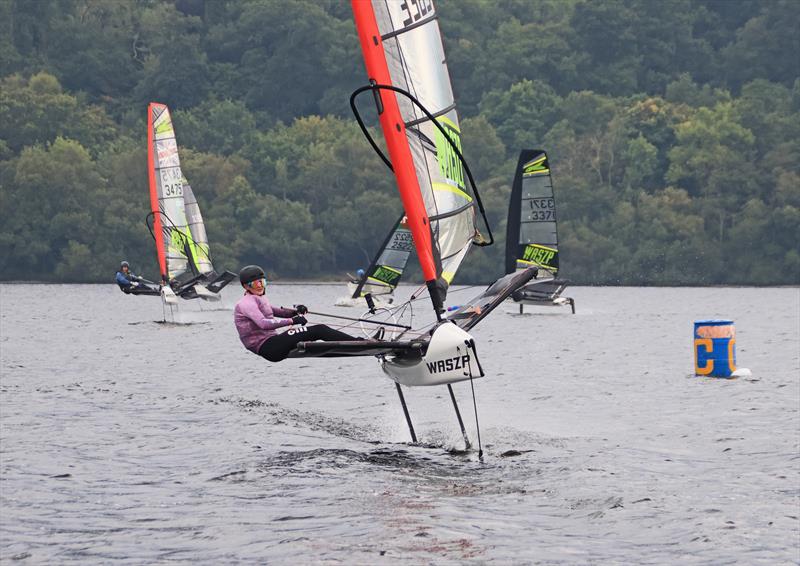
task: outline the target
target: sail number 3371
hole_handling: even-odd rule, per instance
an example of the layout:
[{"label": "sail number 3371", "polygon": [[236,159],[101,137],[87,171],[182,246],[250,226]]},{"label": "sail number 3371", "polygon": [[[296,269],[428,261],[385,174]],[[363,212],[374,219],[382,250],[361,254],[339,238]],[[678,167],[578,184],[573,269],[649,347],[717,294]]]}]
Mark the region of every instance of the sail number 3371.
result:
[{"label": "sail number 3371", "polygon": [[554,198],[534,198],[528,200],[530,211],[529,211],[527,220],[532,221],[556,221],[556,216]]}]

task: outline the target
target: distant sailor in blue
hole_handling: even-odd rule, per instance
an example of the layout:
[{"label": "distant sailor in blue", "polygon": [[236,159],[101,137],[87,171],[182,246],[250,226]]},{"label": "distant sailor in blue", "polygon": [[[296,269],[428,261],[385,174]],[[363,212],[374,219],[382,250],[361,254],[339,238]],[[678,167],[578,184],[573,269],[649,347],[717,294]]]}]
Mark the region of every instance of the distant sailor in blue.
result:
[{"label": "distant sailor in blue", "polygon": [[115,281],[122,291],[127,294],[159,294],[159,290],[158,286],[136,275],[130,271],[129,263],[126,261],[122,261],[119,270],[116,272]]},{"label": "distant sailor in blue", "polygon": [[130,271],[129,264],[127,261],[122,261],[119,269],[116,274],[116,282],[123,292],[129,292],[139,286],[138,277]]}]

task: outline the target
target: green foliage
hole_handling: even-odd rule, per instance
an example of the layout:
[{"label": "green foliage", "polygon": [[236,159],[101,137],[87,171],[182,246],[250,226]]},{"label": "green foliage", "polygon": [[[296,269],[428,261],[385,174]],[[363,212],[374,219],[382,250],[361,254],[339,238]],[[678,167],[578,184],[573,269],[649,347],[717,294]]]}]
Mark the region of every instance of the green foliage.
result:
[{"label": "green foliage", "polygon": [[224,155],[229,155],[239,151],[251,142],[256,129],[256,120],[254,116],[242,102],[229,100],[219,101],[208,100],[188,111],[178,111],[175,120],[181,124],[180,144],[207,152],[214,152]]},{"label": "green foliage", "polygon": [[18,75],[13,75],[0,79],[0,139],[11,149],[18,152],[26,147],[54,141],[57,136],[64,136],[79,140],[92,148],[96,148],[116,135],[114,123],[109,119],[102,107],[84,104],[76,97],[63,92],[61,85],[55,77],[45,72],[38,72],[27,81]]},{"label": "green foliage", "polygon": [[675,80],[667,85],[665,95],[665,99],[669,102],[677,104],[685,104],[696,107],[713,106],[719,102],[729,100],[730,96],[727,92],[713,88],[707,84],[701,86],[694,82],[689,73],[683,73]]},{"label": "green foliage", "polygon": [[0,269],[11,277],[51,278],[71,241],[77,244],[90,244],[93,231],[90,209],[104,189],[104,180],[99,174],[87,150],[74,141],[58,137],[51,145],[26,147],[15,163],[13,178],[7,187],[4,182],[4,203],[13,203],[13,207],[4,207],[0,215],[0,240],[11,243],[4,253]]},{"label": "green foliage", "polygon": [[[216,266],[234,270],[244,263],[263,263],[273,277],[325,277],[365,266],[402,210],[393,177],[366,142],[348,111],[348,94],[367,80],[348,3],[310,0],[117,0],[0,0],[0,271],[3,279],[108,281],[121,258],[146,275],[158,270],[152,240],[143,220],[150,207],[146,169],[146,103],[157,100],[171,106],[184,170],[202,207]],[[543,148],[549,152],[559,210],[563,274],[576,282],[612,284],[800,283],[800,196],[800,9],[796,0],[605,0],[439,0],[436,4],[461,121],[464,151],[477,181],[498,246],[472,250],[455,283],[489,281],[502,270],[504,231],[513,170],[521,148]],[[359,102],[366,114],[375,113],[369,95]]]},{"label": "green foliage", "polygon": [[223,260],[237,258],[243,263],[262,263],[274,278],[275,273],[297,274],[318,272],[323,266],[322,262],[328,250],[322,232],[313,228],[313,219],[307,205],[280,199],[272,195],[257,195],[244,177],[238,175],[209,208],[209,217],[216,219],[209,222],[209,236],[216,234],[222,253],[216,258]]},{"label": "green foliage", "polygon": [[488,118],[482,114],[473,118],[466,118],[460,122],[462,135],[464,156],[474,176],[481,179],[487,179],[495,174],[504,175],[508,170],[503,168],[506,155],[506,148]]},{"label": "green foliage", "polygon": [[541,136],[554,124],[561,100],[549,85],[540,81],[524,80],[513,85],[506,92],[490,91],[484,96],[480,104],[481,113],[492,123],[497,125],[497,133],[507,147],[527,147]]},{"label": "green foliage", "polygon": [[652,144],[640,133],[637,138],[629,140],[626,147],[623,156],[623,160],[625,165],[625,172],[623,178],[626,188],[642,187],[645,185],[645,181],[653,177],[657,165],[658,151],[656,147]]},{"label": "green foliage", "polygon": [[333,106],[342,112],[346,111],[345,93],[349,91],[348,85],[357,79],[360,63],[352,54],[357,53],[358,47],[354,28],[350,22],[336,18],[317,2],[306,0],[283,2],[272,0],[250,0],[229,5],[229,18],[223,23],[209,28],[210,53],[222,61],[239,65],[239,93],[250,108],[258,111],[267,110],[277,117],[294,116],[331,111]]},{"label": "green foliage", "polygon": [[100,2],[87,0],[81,3],[80,8],[52,21],[51,38],[47,51],[47,57],[51,69],[55,71],[61,82],[67,89],[87,92],[95,99],[102,97],[118,97],[127,95],[141,79],[141,61],[130,55],[139,49],[139,40],[132,32],[137,14],[132,3],[124,2]]},{"label": "green foliage", "polygon": [[728,187],[736,185],[739,193],[746,187],[745,195],[755,188],[755,181],[748,173],[753,167],[751,150],[755,141],[752,132],[741,125],[733,105],[729,103],[723,103],[711,108],[700,108],[690,119],[676,127],[677,144],[669,151],[671,163],[665,179],[670,182],[682,182],[693,195],[716,196],[730,194]]},{"label": "green foliage", "polygon": [[788,86],[800,75],[800,62],[797,57],[800,52],[800,36],[797,32],[800,27],[800,10],[795,0],[776,0],[769,2],[759,2],[760,13],[746,22],[736,33],[736,41],[722,49],[723,57],[730,72],[730,80],[733,87],[755,79],[761,78]]}]

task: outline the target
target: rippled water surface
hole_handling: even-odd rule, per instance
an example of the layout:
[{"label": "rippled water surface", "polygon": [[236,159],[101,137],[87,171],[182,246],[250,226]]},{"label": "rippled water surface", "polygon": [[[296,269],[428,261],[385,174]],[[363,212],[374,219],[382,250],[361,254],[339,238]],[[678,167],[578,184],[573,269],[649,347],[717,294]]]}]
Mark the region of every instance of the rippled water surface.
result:
[{"label": "rippled water surface", "polygon": [[[406,397],[422,444],[411,445],[394,387],[373,358],[289,360],[273,365],[242,349],[231,320],[237,289],[227,290],[221,305],[182,302],[175,324],[161,324],[162,308],[158,298],[125,296],[112,286],[1,285],[0,290],[0,560],[24,563],[203,562],[391,564],[405,563],[799,563],[800,559],[800,297],[799,289],[571,288],[579,312],[551,309],[520,316],[510,304],[483,321],[473,332],[487,377],[474,381],[485,457],[465,451],[445,387],[408,389]],[[729,380],[693,377],[692,321],[725,317],[736,321],[738,364],[752,369],[752,377]],[[317,310],[353,315],[359,311],[332,307],[343,285],[275,285],[268,290],[274,304],[302,302]],[[471,437],[476,438],[469,382],[454,386]]]}]

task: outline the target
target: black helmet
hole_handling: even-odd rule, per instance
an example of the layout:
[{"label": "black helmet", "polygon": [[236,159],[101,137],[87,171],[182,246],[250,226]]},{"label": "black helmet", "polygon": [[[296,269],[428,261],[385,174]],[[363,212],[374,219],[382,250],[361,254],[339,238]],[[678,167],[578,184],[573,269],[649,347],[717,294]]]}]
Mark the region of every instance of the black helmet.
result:
[{"label": "black helmet", "polygon": [[248,284],[258,279],[265,278],[264,270],[260,267],[255,265],[249,265],[242,268],[239,273],[239,279],[242,284]]},{"label": "black helmet", "polygon": [[120,265],[120,269],[124,267],[128,267],[129,269],[129,263],[126,261],[122,261]]}]

